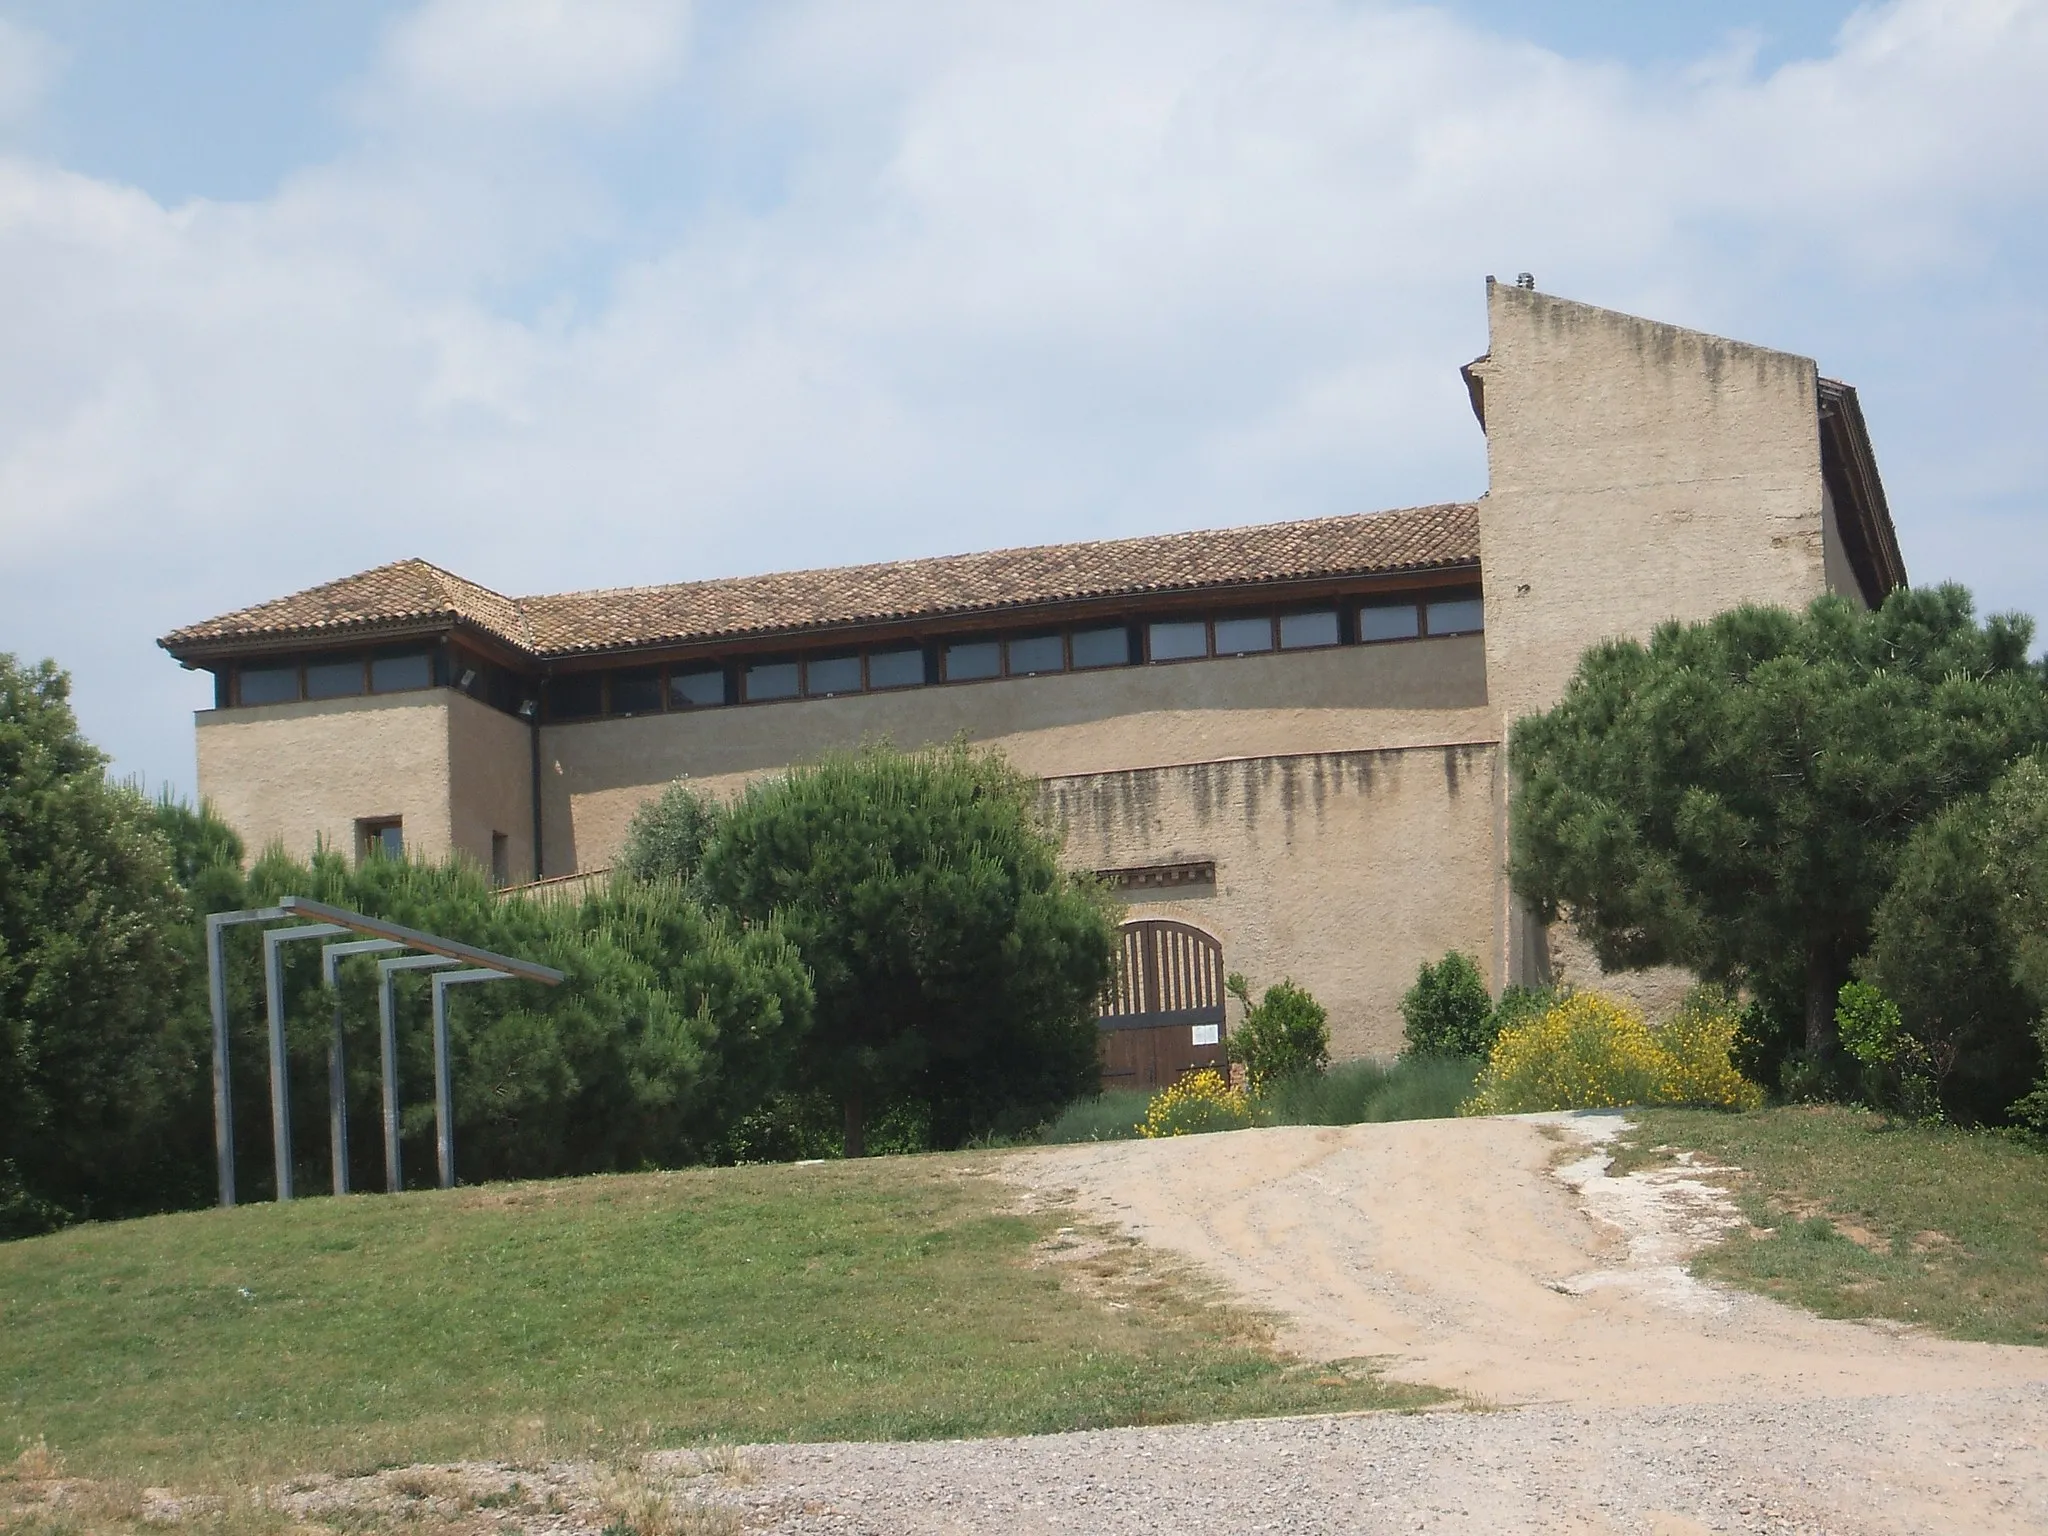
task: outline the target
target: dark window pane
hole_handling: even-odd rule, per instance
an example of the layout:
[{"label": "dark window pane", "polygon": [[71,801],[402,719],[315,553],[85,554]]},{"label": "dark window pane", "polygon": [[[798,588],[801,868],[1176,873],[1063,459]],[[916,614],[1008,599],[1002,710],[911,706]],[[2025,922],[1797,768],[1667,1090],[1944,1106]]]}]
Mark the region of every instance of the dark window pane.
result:
[{"label": "dark window pane", "polygon": [[1220,655],[1235,655],[1269,651],[1273,649],[1272,621],[1267,617],[1220,619],[1215,622],[1215,654]]},{"label": "dark window pane", "polygon": [[1013,676],[1060,672],[1064,670],[1064,648],[1060,635],[1046,635],[1012,640],[1008,642],[1009,673]]},{"label": "dark window pane", "polygon": [[868,681],[871,689],[888,689],[923,685],[925,678],[923,651],[917,649],[871,652],[868,657]]},{"label": "dark window pane", "polygon": [[746,668],[744,681],[745,697],[749,702],[792,698],[798,695],[798,665],[793,661],[751,665]]},{"label": "dark window pane", "polygon": [[396,859],[404,857],[404,847],[401,817],[385,820],[363,821],[357,824],[359,858],[383,857]]},{"label": "dark window pane", "polygon": [[1200,621],[1155,622],[1149,626],[1149,658],[1155,662],[1201,657],[1208,655],[1206,623]]},{"label": "dark window pane", "polygon": [[1365,642],[1414,638],[1419,632],[1417,607],[1411,602],[1398,605],[1371,606],[1361,609],[1359,617],[1359,639]]},{"label": "dark window pane", "polygon": [[723,668],[671,673],[669,680],[670,708],[693,708],[714,707],[725,704],[725,677]]},{"label": "dark window pane", "polygon": [[245,668],[239,673],[240,697],[242,705],[258,705],[294,701],[300,697],[298,668],[294,665],[289,667]]},{"label": "dark window pane", "polygon": [[309,663],[306,669],[306,694],[309,699],[320,699],[361,695],[364,691],[364,667],[361,656],[344,659]]},{"label": "dark window pane", "polygon": [[620,670],[612,674],[610,712],[615,715],[631,715],[661,712],[662,704],[662,681],[658,668]]},{"label": "dark window pane", "polygon": [[1128,630],[1120,627],[1075,631],[1071,637],[1072,662],[1076,670],[1126,665],[1130,662]]},{"label": "dark window pane", "polygon": [[371,690],[377,694],[427,688],[431,683],[431,658],[424,653],[374,657],[371,664]]},{"label": "dark window pane", "polygon": [[974,680],[997,677],[1000,671],[1000,647],[998,642],[987,641],[948,645],[945,650],[944,674],[947,681]]},{"label": "dark window pane", "polygon": [[546,712],[548,720],[559,721],[594,718],[602,714],[603,708],[601,673],[583,673],[550,679],[546,685]]},{"label": "dark window pane", "polygon": [[1283,615],[1280,620],[1280,642],[1283,649],[1335,646],[1339,641],[1338,615],[1334,610]]},{"label": "dark window pane", "polygon": [[1432,635],[1442,635],[1478,632],[1483,630],[1483,604],[1480,598],[1431,601],[1427,606],[1428,632]]},{"label": "dark window pane", "polygon": [[805,670],[805,692],[814,697],[856,693],[861,690],[861,667],[859,656],[808,659]]}]

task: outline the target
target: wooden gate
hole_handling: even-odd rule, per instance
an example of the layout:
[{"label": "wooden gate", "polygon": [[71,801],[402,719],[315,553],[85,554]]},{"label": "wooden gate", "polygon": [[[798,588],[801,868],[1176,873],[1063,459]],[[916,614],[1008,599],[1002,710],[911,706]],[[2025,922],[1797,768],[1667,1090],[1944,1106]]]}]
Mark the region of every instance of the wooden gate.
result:
[{"label": "wooden gate", "polygon": [[1224,1040],[1224,973],[1220,940],[1192,925],[1164,919],[1136,919],[1122,924],[1119,963],[1099,1016],[1103,1087],[1153,1090],[1173,1082],[1189,1071],[1208,1066],[1228,1074]]}]

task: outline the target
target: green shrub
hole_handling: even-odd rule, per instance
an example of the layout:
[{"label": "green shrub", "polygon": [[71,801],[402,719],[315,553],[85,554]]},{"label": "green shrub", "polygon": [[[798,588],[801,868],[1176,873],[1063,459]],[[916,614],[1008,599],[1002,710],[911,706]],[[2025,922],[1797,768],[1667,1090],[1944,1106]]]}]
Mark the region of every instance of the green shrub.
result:
[{"label": "green shrub", "polygon": [[1920,827],[1907,844],[1896,878],[1877,908],[1859,975],[1898,1005],[1900,1061],[1873,1069],[1902,1092],[1907,1077],[1923,1077],[1949,1117],[1964,1123],[2001,1121],[2040,1073],[2042,1058],[2033,1034],[2039,1008],[2015,975],[2013,936],[2001,918],[2007,890],[1992,869],[1993,813],[1988,796],[1960,800]]},{"label": "green shrub", "polygon": [[1250,987],[1243,975],[1233,972],[1227,979],[1227,988],[1245,1007],[1240,1025],[1230,1034],[1227,1045],[1228,1058],[1245,1066],[1247,1085],[1254,1094],[1267,1085],[1288,1077],[1319,1074],[1327,1067],[1329,1034],[1326,1011],[1309,993],[1286,980],[1268,988],[1258,1005],[1251,1002]]},{"label": "green shrub", "polygon": [[1040,1134],[1039,1139],[1046,1144],[1066,1144],[1131,1139],[1138,1136],[1138,1125],[1145,1117],[1151,1096],[1141,1090],[1113,1089],[1068,1105]]},{"label": "green shrub", "polygon": [[706,897],[751,925],[777,921],[796,944],[814,979],[815,1022],[798,1047],[794,1088],[826,1092],[841,1105],[847,1155],[861,1155],[870,1119],[892,1104],[923,1103],[931,1146],[946,1148],[1043,1119],[1099,1081],[1097,1007],[1114,965],[1115,913],[1097,885],[1062,868],[1059,835],[1043,818],[1037,789],[996,754],[957,745],[911,755],[876,747],[755,782],[725,814],[703,856],[697,880]]},{"label": "green shrub", "polygon": [[1451,1117],[1471,1094],[1480,1062],[1470,1058],[1426,1056],[1400,1059],[1390,1065],[1368,1059],[1337,1063],[1323,1073],[1281,1079],[1269,1085],[1258,1097],[1253,1107],[1260,1123],[1274,1125],[1340,1125]]},{"label": "green shrub", "polygon": [[671,880],[687,886],[697,876],[705,851],[716,833],[724,811],[719,802],[680,779],[634,813],[617,866],[629,877],[640,881]]},{"label": "green shrub", "polygon": [[1425,964],[1399,1006],[1405,1022],[1404,1056],[1483,1056],[1490,1049],[1495,1031],[1492,1026],[1493,1004],[1485,982],[1474,959],[1454,951],[1434,965]]}]

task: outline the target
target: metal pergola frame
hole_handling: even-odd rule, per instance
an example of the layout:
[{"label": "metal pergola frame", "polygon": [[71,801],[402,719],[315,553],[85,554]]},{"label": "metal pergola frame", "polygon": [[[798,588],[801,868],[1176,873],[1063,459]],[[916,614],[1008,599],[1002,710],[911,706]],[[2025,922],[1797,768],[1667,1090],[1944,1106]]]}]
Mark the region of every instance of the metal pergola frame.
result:
[{"label": "metal pergola frame", "polygon": [[[397,1089],[395,976],[399,971],[469,966],[432,977],[438,1174],[441,1188],[453,1187],[455,1150],[446,987],[474,981],[521,979],[553,987],[566,979],[559,970],[305,898],[288,896],[272,907],[210,914],[205,921],[213,1043],[213,1075],[220,1205],[236,1205],[234,1143],[224,951],[225,929],[246,924],[289,924],[265,929],[263,947],[273,1141],[278,1200],[294,1199],[281,946],[289,942],[354,933],[365,937],[322,946],[322,977],[332,989],[343,958],[408,950],[418,953],[379,960],[380,1066],[387,1190],[402,1190]],[[343,1009],[336,1000],[329,1054],[330,1132],[334,1193],[348,1194],[348,1140]]]}]

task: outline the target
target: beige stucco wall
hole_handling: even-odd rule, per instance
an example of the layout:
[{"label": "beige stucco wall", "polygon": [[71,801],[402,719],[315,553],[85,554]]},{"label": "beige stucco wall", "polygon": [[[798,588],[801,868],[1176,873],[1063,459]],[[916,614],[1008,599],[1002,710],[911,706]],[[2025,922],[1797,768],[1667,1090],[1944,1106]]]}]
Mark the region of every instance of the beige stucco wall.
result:
[{"label": "beige stucco wall", "polygon": [[[1817,368],[1812,360],[1502,285],[1489,285],[1489,356],[1474,367],[1483,379],[1490,487],[1480,506],[1489,692],[1504,742],[1515,719],[1555,704],[1585,649],[1609,637],[1646,638],[1661,621],[1698,621],[1745,602],[1801,607],[1831,586],[1818,424]],[[1496,968],[1511,980],[1540,980],[1555,967],[1585,985],[1591,957],[1559,935],[1554,958],[1504,890],[1496,925],[1503,948]],[[1685,982],[1675,971],[1602,980],[1655,1010]]]},{"label": "beige stucco wall", "polygon": [[543,799],[547,874],[555,876],[610,863],[622,844],[633,812],[671,780],[687,776],[717,795],[734,794],[750,778],[872,739],[910,749],[960,736],[1003,750],[1020,770],[1040,778],[1263,756],[1492,741],[1495,717],[1487,706],[1484,644],[1469,637],[1172,664],[566,725],[543,730]]},{"label": "beige stucco wall", "polygon": [[492,835],[497,832],[507,837],[507,878],[515,884],[533,878],[530,726],[458,692],[448,693],[452,847],[487,871],[491,868]]},{"label": "beige stucco wall", "polygon": [[1499,754],[1491,743],[1245,759],[1052,778],[1045,785],[1048,809],[1067,830],[1069,860],[1079,867],[1122,867],[1166,858],[1215,859],[1217,883],[1145,895],[1131,904],[1132,915],[1162,915],[1197,924],[1221,939],[1226,967],[1244,972],[1256,990],[1287,977],[1309,989],[1330,1012],[1334,1056],[1391,1055],[1402,1043],[1398,1001],[1421,965],[1457,948],[1485,961],[1493,924],[1491,899],[1496,868],[1492,805]]},{"label": "beige stucco wall", "polygon": [[1556,702],[1584,649],[1611,636],[1644,638],[1665,619],[1700,620],[1748,601],[1801,607],[1826,589],[1816,366],[1811,360],[1501,285],[1489,288],[1490,352],[1483,365],[1490,490],[1480,505],[1490,695],[1506,721]]},{"label": "beige stucco wall", "polygon": [[303,858],[321,841],[353,858],[357,819],[402,816],[408,848],[426,857],[443,857],[452,847],[449,807],[451,702],[481,708],[445,689],[381,696],[202,711],[195,718],[200,792],[242,837],[251,857],[274,843]]}]

